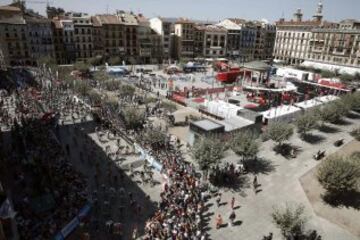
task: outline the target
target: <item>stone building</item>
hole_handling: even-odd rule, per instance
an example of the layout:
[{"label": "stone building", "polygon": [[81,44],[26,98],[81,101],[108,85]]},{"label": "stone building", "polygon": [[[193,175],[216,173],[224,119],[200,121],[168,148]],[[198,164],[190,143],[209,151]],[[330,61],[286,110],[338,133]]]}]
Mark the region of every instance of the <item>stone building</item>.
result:
[{"label": "stone building", "polygon": [[72,20],[74,27],[74,37],[76,53],[76,60],[79,61],[85,61],[90,58],[94,57],[93,50],[93,26],[91,21],[91,17],[88,14],[84,13],[79,13],[71,12],[64,15],[68,17],[68,18]]},{"label": "stone building", "polygon": [[307,60],[314,62],[333,65],[351,67],[360,67],[360,28],[356,21],[351,22],[341,22],[340,27],[334,28],[316,28],[312,30],[311,38],[309,42],[309,52],[307,56]]},{"label": "stone building", "polygon": [[97,30],[96,46],[99,48],[103,47],[103,56],[107,57],[118,57],[122,60],[130,63],[135,62],[139,52],[137,33],[138,24],[135,14],[129,13],[123,11],[119,11],[115,14],[96,15],[92,19],[93,23]]},{"label": "stone building", "polygon": [[4,57],[9,65],[28,65],[33,64],[33,59],[31,59],[30,50],[27,40],[27,29],[26,22],[24,17],[23,12],[19,7],[9,6],[2,6],[0,9],[0,38],[2,50]]},{"label": "stone building", "polygon": [[157,63],[162,63],[162,53],[163,55],[162,46],[162,39],[161,35],[154,31],[150,26],[150,21],[141,14],[136,16],[138,23],[137,33],[139,45],[139,53],[138,62],[142,64]]},{"label": "stone building", "polygon": [[70,64],[76,62],[76,51],[74,38],[75,34],[73,21],[66,17],[61,17],[59,16],[52,19],[53,27],[53,38],[55,53],[57,64]]},{"label": "stone building", "polygon": [[297,10],[294,15],[294,19],[286,22],[283,18],[276,22],[276,36],[274,50],[273,54],[276,61],[280,61],[287,64],[301,64],[308,56],[310,48],[310,41],[312,34],[312,30],[316,28],[321,28],[331,26],[331,23],[324,22],[322,14],[323,6],[320,1],[317,10],[312,20],[308,20],[304,21],[303,16],[301,9]]},{"label": "stone building", "polygon": [[[216,25],[223,27],[227,30],[227,56],[231,59],[238,59],[243,56],[241,49],[243,49],[248,45],[243,41],[249,42],[249,37],[248,32],[244,33],[245,28],[246,20],[242,19],[232,18],[227,18],[229,19],[225,19]],[[255,32],[254,35],[255,37]]]},{"label": "stone building", "polygon": [[53,40],[53,34],[52,29],[51,20],[37,14],[31,12],[27,12],[24,16],[26,22],[27,30],[27,40],[28,46],[30,50],[30,57],[33,61],[34,66],[36,61],[42,58],[47,58],[49,57],[55,59],[55,54]]},{"label": "stone building", "polygon": [[195,55],[198,57],[216,58],[225,57],[226,55],[227,34],[227,30],[221,26],[213,25],[196,25],[194,28],[195,35],[194,42]]},{"label": "stone building", "polygon": [[176,21],[175,25],[175,29],[176,43],[177,53],[176,55],[177,59],[186,58],[193,58],[194,56],[194,47],[195,27],[195,23],[189,19],[181,18]]},{"label": "stone building", "polygon": [[162,55],[164,60],[170,59],[174,59],[176,54],[174,43],[175,24],[177,20],[176,18],[155,17],[150,19],[150,26],[155,32],[161,36],[162,48]]},{"label": "stone building", "polygon": [[273,52],[276,35],[276,26],[263,21],[254,21],[247,23],[249,28],[254,29],[256,30],[255,45],[254,44],[253,60],[268,60],[272,59],[272,54]]}]

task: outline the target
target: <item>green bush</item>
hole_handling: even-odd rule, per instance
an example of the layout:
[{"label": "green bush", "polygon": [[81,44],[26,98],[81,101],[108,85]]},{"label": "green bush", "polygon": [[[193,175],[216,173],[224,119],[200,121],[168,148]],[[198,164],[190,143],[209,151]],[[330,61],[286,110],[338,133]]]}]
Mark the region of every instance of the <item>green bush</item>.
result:
[{"label": "green bush", "polygon": [[359,159],[353,158],[347,158],[337,155],[333,155],[335,156],[328,157],[320,166],[317,173],[317,178],[320,183],[329,193],[334,194],[342,194],[358,190],[358,185],[360,177],[360,170]]}]

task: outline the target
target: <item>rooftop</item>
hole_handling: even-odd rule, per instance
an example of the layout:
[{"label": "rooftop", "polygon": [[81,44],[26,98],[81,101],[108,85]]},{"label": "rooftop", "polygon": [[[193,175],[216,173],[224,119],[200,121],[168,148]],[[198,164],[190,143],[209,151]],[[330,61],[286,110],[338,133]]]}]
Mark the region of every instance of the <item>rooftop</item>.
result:
[{"label": "rooftop", "polygon": [[212,131],[216,129],[218,129],[223,127],[222,125],[210,120],[206,119],[205,120],[195,121],[197,122],[192,122],[191,124],[196,126],[206,131]]}]

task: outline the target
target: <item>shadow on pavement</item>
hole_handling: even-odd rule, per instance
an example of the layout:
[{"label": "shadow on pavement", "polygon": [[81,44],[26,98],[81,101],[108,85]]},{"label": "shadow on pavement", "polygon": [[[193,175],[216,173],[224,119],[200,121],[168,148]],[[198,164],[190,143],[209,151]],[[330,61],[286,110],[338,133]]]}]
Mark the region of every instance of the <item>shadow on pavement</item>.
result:
[{"label": "shadow on pavement", "polygon": [[[98,204],[93,207],[90,218],[97,221],[92,221],[84,230],[90,233],[92,239],[111,239],[115,236],[106,229],[105,223],[110,220],[114,222],[122,223],[123,235],[123,239],[131,239],[133,229],[137,227],[139,236],[143,235],[146,221],[155,211],[157,204],[151,200],[149,196],[125,173],[126,170],[121,169],[115,162],[108,157],[103,149],[87,135],[95,132],[95,124],[91,122],[81,124],[61,126],[58,132],[59,138],[64,149],[67,143],[71,145],[71,161],[77,169],[87,177],[90,189],[97,192],[96,196]],[[125,192],[123,196],[118,195],[112,196],[109,193],[110,188],[114,188],[117,194],[120,188],[124,188]],[[80,160],[79,155],[81,150],[83,155],[90,154],[89,159]],[[76,231],[69,239],[79,239],[77,235],[80,231]],[[73,138],[73,134],[78,139],[84,139],[75,144]],[[130,198],[134,199],[135,203],[131,203]]]},{"label": "shadow on pavement", "polygon": [[259,174],[268,174],[275,171],[275,166],[272,161],[269,160],[264,158],[256,158],[252,160],[245,160],[244,163],[245,168],[248,173]]}]

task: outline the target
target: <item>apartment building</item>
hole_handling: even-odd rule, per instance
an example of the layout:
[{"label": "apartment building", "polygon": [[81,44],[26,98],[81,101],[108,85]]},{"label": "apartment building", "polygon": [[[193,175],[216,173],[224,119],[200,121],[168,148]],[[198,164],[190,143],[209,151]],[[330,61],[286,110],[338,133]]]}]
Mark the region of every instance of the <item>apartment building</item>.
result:
[{"label": "apartment building", "polygon": [[255,60],[267,60],[272,59],[272,54],[273,52],[276,35],[276,26],[263,21],[254,21],[248,23],[248,28],[257,30],[256,31],[255,43],[254,47],[253,58]]},{"label": "apartment building", "polygon": [[91,17],[88,14],[84,13],[80,13],[70,12],[71,13],[67,13],[64,15],[68,17],[73,21],[74,29],[74,35],[76,54],[76,59],[80,61],[85,61],[90,58],[94,56],[93,51],[93,26],[91,21]]},{"label": "apartment building", "polygon": [[28,65],[33,64],[33,60],[30,56],[30,49],[27,42],[27,29],[26,22],[24,17],[23,12],[19,7],[9,6],[2,6],[0,9],[0,36],[3,54],[8,64],[13,65]]},{"label": "apartment building", "polygon": [[150,26],[150,21],[141,14],[136,16],[138,23],[137,33],[139,44],[139,55],[138,62],[143,64],[154,63],[162,63],[162,53],[163,55],[162,46],[162,36],[153,30]]},{"label": "apartment building", "polygon": [[276,28],[277,26],[276,34],[275,45],[273,54],[276,61],[280,61],[289,64],[300,64],[307,59],[310,48],[310,40],[312,36],[312,30],[316,28],[323,28],[334,27],[334,24],[327,22],[323,21],[323,6],[321,2],[318,5],[315,15],[314,14],[313,19],[304,21],[303,16],[301,9],[297,9],[297,10],[294,14],[294,19],[286,22],[283,18],[276,22]]},{"label": "apartment building", "polygon": [[67,17],[56,16],[52,19],[53,35],[53,40],[55,52],[55,57],[58,64],[70,64],[76,62],[76,56],[75,39],[74,41],[75,35],[75,31],[73,21]]},{"label": "apartment building", "polygon": [[24,16],[26,22],[27,30],[27,40],[28,46],[30,50],[30,58],[35,61],[42,58],[46,57],[55,58],[53,39],[52,25],[51,20],[39,15],[32,12],[27,12]]},{"label": "apartment building", "polygon": [[317,28],[313,29],[309,45],[309,52],[306,60],[319,63],[326,64],[350,67],[360,67],[360,31],[359,22],[353,21],[343,21],[338,28]]},{"label": "apartment building", "polygon": [[[243,36],[244,27],[246,23],[246,20],[242,19],[232,18],[228,18],[230,19],[225,19],[216,25],[223,27],[227,30],[227,57],[231,58],[232,59],[239,59],[242,55],[240,50],[241,46],[243,48],[247,45],[243,44],[242,46],[243,41],[242,36]],[[248,38],[244,38],[244,40],[248,40]]]},{"label": "apartment building", "polygon": [[227,36],[227,30],[221,26],[213,25],[196,25],[194,28],[194,52],[196,56],[200,57],[215,58],[224,57],[226,56]]},{"label": "apartment building", "polygon": [[162,48],[162,55],[164,59],[171,59],[175,58],[176,53],[174,43],[175,24],[177,20],[176,18],[155,17],[150,19],[150,26],[155,32],[161,36]]},{"label": "apartment building", "polygon": [[194,56],[194,47],[195,27],[195,23],[192,21],[188,19],[183,18],[179,18],[175,24],[175,29],[176,43],[177,53],[176,55],[178,59],[183,58],[193,58]]}]

